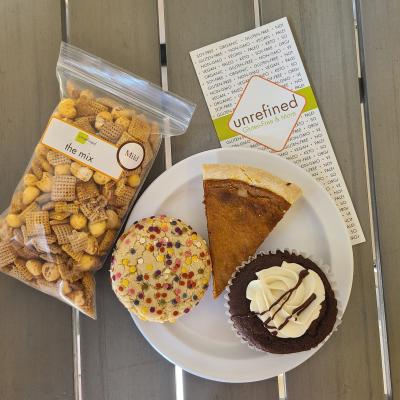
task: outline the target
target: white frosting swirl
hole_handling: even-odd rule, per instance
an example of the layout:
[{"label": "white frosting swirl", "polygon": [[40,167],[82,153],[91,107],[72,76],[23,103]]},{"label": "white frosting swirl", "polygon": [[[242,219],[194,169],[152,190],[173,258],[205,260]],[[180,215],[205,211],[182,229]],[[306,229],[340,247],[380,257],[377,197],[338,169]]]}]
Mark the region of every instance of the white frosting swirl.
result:
[{"label": "white frosting swirl", "polygon": [[[258,279],[250,282],[247,287],[246,296],[250,301],[250,310],[258,314],[258,316],[264,323],[267,319],[271,318],[266,327],[270,332],[281,338],[294,338],[302,336],[310,326],[313,321],[318,318],[321,308],[321,304],[325,299],[325,291],[323,283],[321,279],[317,273],[309,269],[307,274],[302,281],[297,289],[292,292],[289,298],[285,303],[285,301],[289,295],[284,296],[276,305],[272,306],[279,298],[291,289],[295,287],[299,280],[300,271],[305,270],[301,265],[294,263],[288,263],[284,261],[280,267],[276,266],[264,269],[256,273]],[[300,306],[304,304],[313,294],[317,297],[304,309],[298,314],[291,316],[296,310]],[[281,327],[290,315],[289,321],[282,327]]]}]

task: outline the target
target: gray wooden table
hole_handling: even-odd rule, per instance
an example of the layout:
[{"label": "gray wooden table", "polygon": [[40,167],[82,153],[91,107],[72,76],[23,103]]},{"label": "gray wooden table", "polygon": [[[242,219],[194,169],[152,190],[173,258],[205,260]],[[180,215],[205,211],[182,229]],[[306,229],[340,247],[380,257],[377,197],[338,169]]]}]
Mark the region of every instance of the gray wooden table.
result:
[{"label": "gray wooden table", "polygon": [[[204,99],[189,57],[189,51],[282,17],[288,17],[322,112],[329,135],[367,239],[366,243],[354,247],[355,271],[351,299],[340,329],[320,352],[301,366],[281,377],[251,384],[227,384],[208,381],[180,371],[154,351],[137,330],[128,314],[120,305],[110,289],[106,269],[98,273],[98,320],[94,321],[76,314],[67,306],[3,275],[0,276],[0,400],[120,400],[179,399],[235,399],[367,399],[400,398],[400,320],[398,316],[400,271],[397,258],[400,254],[400,184],[400,111],[400,3],[395,0],[335,0],[114,0],[0,0],[0,208],[5,208],[58,97],[55,69],[60,40],[64,39],[194,101],[198,106],[188,133],[165,144],[159,154],[148,183],[170,165],[170,152],[174,163],[194,153],[219,146]],[[160,66],[160,38],[166,40],[167,66]],[[183,388],[178,378],[182,372]]]}]

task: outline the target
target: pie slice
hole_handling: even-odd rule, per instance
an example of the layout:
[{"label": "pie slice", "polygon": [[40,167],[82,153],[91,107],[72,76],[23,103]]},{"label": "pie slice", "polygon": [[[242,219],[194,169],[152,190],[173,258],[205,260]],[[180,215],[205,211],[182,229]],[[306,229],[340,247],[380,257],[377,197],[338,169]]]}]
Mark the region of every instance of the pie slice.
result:
[{"label": "pie slice", "polygon": [[287,182],[263,170],[243,165],[215,164],[208,164],[203,166],[204,201],[205,205],[211,255],[213,267],[214,284],[213,293],[215,298],[219,296],[227,285],[232,274],[239,265],[253,255],[279,221],[283,218],[286,212],[301,195],[301,189],[293,183]]}]

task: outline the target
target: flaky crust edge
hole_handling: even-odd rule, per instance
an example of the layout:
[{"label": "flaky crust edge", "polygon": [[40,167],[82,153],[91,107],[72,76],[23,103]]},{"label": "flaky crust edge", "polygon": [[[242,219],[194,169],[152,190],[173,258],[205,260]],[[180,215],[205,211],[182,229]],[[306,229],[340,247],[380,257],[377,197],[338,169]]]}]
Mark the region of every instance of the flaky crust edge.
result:
[{"label": "flaky crust edge", "polygon": [[287,182],[276,176],[264,170],[246,165],[236,164],[203,164],[203,180],[224,180],[229,179],[234,180],[238,180],[259,188],[266,189],[284,198],[288,203],[292,204],[302,195],[302,191],[300,187],[293,183]]}]

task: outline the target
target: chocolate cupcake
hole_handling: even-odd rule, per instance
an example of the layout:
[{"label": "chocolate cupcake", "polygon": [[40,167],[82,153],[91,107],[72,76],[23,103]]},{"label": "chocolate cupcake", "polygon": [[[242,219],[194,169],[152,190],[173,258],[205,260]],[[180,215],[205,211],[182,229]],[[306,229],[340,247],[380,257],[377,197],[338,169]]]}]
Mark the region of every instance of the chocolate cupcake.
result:
[{"label": "chocolate cupcake", "polygon": [[327,338],[334,328],[338,313],[337,302],[331,286],[325,274],[319,266],[313,261],[300,255],[284,251],[279,251],[266,254],[261,253],[239,268],[231,280],[227,296],[230,319],[237,334],[252,347],[271,353],[286,354],[308,350],[316,346]]}]

